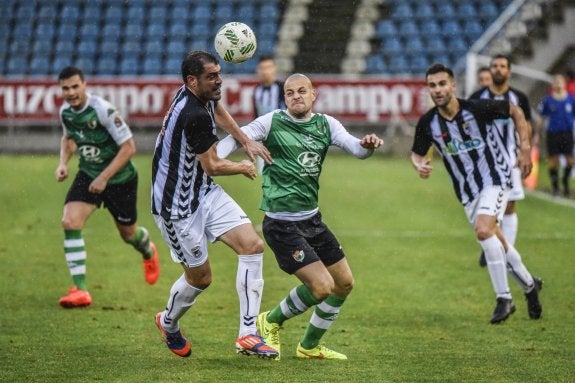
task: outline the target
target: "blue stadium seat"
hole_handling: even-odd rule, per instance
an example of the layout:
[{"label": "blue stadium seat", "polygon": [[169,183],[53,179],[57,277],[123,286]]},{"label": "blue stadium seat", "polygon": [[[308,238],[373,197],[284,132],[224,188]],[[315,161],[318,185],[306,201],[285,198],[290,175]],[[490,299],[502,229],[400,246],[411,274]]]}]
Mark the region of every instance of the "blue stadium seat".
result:
[{"label": "blue stadium seat", "polygon": [[170,25],[169,30],[170,41],[172,39],[180,40],[178,39],[184,39],[188,36],[189,32],[189,28],[188,25],[182,22],[174,22]]},{"label": "blue stadium seat", "polygon": [[57,38],[59,40],[67,40],[74,41],[76,37],[78,34],[78,29],[76,25],[75,24],[65,23],[61,23],[58,29]]},{"label": "blue stadium seat", "polygon": [[139,74],[139,67],[140,61],[136,58],[123,58],[125,59],[121,60],[120,65],[119,74],[124,75],[135,75]]},{"label": "blue stadium seat", "polygon": [[166,28],[164,23],[163,22],[161,23],[156,20],[152,22],[151,22],[146,26],[146,30],[145,34],[147,39],[162,39],[166,32]]},{"label": "blue stadium seat", "polygon": [[440,36],[441,34],[441,28],[435,19],[430,19],[426,20],[421,20],[419,24],[420,32],[422,35],[427,36],[435,36],[433,35]]},{"label": "blue stadium seat", "polygon": [[29,73],[33,75],[46,74],[51,74],[51,64],[50,59],[46,56],[34,56],[30,62]]},{"label": "blue stadium seat", "polygon": [[255,12],[255,8],[252,4],[248,3],[244,3],[239,6],[239,7],[235,13],[234,17],[238,20],[248,25],[252,25],[254,24]]},{"label": "blue stadium seat", "polygon": [[96,55],[97,51],[97,45],[95,41],[93,40],[84,40],[79,43],[77,48],[78,56],[80,57],[93,59]]},{"label": "blue stadium seat", "polygon": [[146,11],[144,7],[139,5],[132,4],[131,3],[127,13],[127,19],[129,22],[128,26],[131,25],[138,23],[142,23],[145,21],[146,17]]},{"label": "blue stadium seat", "polygon": [[215,21],[217,25],[220,25],[228,22],[235,18],[234,10],[232,4],[219,4],[218,2],[217,8],[216,6],[214,17],[215,15]]},{"label": "blue stadium seat", "polygon": [[410,64],[409,68],[411,73],[415,73],[417,74],[421,73],[425,73],[427,69],[430,64],[425,56],[426,55],[419,54],[421,55],[416,55],[411,58],[410,60]]},{"label": "blue stadium seat", "polygon": [[120,25],[116,24],[105,24],[102,29],[101,31],[102,39],[105,40],[118,40],[121,38],[122,34],[122,28]]},{"label": "blue stadium seat", "polygon": [[102,7],[97,2],[91,2],[86,4],[82,13],[82,23],[90,23],[97,24],[100,22],[102,15]]},{"label": "blue stadium seat", "polygon": [[100,26],[95,23],[86,23],[80,26],[80,38],[83,40],[88,39],[93,40],[97,40],[101,32]]},{"label": "blue stadium seat", "polygon": [[32,47],[31,53],[32,53],[34,57],[39,56],[48,56],[52,53],[53,49],[53,45],[52,45],[51,41],[47,40],[36,39],[33,44]]},{"label": "blue stadium seat", "polygon": [[32,21],[36,14],[35,10],[34,5],[35,4],[31,3],[20,2],[15,12],[15,19],[16,23],[28,22]]},{"label": "blue stadium seat", "polygon": [[64,6],[60,11],[59,13],[59,17],[62,23],[76,23],[80,16],[80,12],[78,7],[75,3],[67,2]]},{"label": "blue stadium seat", "polygon": [[399,74],[408,73],[409,71],[409,63],[405,57],[401,55],[400,55],[393,57],[389,62],[388,68],[388,72],[392,74]]},{"label": "blue stadium seat", "polygon": [[59,55],[55,56],[54,60],[52,60],[52,68],[51,72],[56,74],[58,73],[64,68],[72,64],[72,59],[71,61],[72,55],[70,54],[71,55],[65,54],[67,55]]},{"label": "blue stadium seat", "polygon": [[170,9],[169,14],[169,19],[172,22],[188,23],[189,21],[188,15],[191,13],[191,8],[187,5],[175,5]]},{"label": "blue stadium seat", "polygon": [[457,37],[461,35],[462,31],[460,26],[458,22],[454,20],[448,20],[443,24],[442,29],[442,35],[445,37]]},{"label": "blue stadium seat", "polygon": [[273,4],[272,2],[266,2],[260,7],[258,15],[259,20],[276,20],[279,18],[280,12],[278,8],[277,4]]},{"label": "blue stadium seat", "polygon": [[117,73],[118,62],[117,61],[115,57],[109,57],[103,56],[105,57],[100,57],[98,61],[97,60],[96,70],[96,74],[101,75],[113,75]]},{"label": "blue stadium seat", "polygon": [[[117,24],[121,24],[123,19],[124,14],[124,10],[121,7],[117,6],[111,6],[107,8],[106,9],[104,15],[105,18],[107,23]],[[130,20],[130,22],[138,22],[135,20]]]},{"label": "blue stadium seat", "polygon": [[445,1],[438,4],[436,10],[436,14],[441,16],[442,19],[447,19],[457,17],[456,12],[453,6],[450,2],[445,2]]},{"label": "blue stadium seat", "polygon": [[381,74],[387,72],[387,66],[385,62],[384,58],[377,54],[373,54],[368,56],[366,60],[366,66],[365,73],[370,74]]},{"label": "blue stadium seat", "polygon": [[214,36],[216,31],[202,24],[197,23],[199,24],[194,24],[191,28],[191,35],[194,40],[196,39],[203,40],[210,38]]},{"label": "blue stadium seat", "polygon": [[380,38],[385,38],[389,36],[393,36],[397,35],[397,29],[395,23],[391,20],[383,20],[378,22],[376,29],[376,36]]},{"label": "blue stadium seat", "polygon": [[408,54],[415,53],[420,53],[424,52],[424,45],[421,39],[417,36],[412,36],[407,39],[405,44],[404,45],[405,52]]},{"label": "blue stadium seat", "polygon": [[25,57],[27,54],[29,47],[29,42],[26,40],[12,40],[10,44],[9,49],[10,57],[20,56],[21,57]]},{"label": "blue stadium seat", "polygon": [[49,24],[42,23],[38,23],[35,29],[34,38],[35,40],[39,40],[50,41],[52,40],[55,34],[55,29],[53,25]]},{"label": "blue stadium seat", "polygon": [[260,21],[259,25],[256,29],[256,35],[259,36],[266,36],[276,38],[278,30],[278,26],[276,22],[272,21],[269,22],[264,20],[265,21]]},{"label": "blue stadium seat", "polygon": [[469,2],[462,2],[458,5],[457,10],[457,14],[459,19],[462,19],[468,21],[475,20],[477,17],[477,11],[474,6],[473,3]]},{"label": "blue stadium seat", "polygon": [[101,56],[102,55],[116,54],[121,51],[120,47],[120,43],[119,40],[109,39],[110,40],[105,40],[101,41],[99,48],[99,52]]},{"label": "blue stadium seat", "polygon": [[380,51],[384,54],[389,54],[393,55],[399,53],[403,51],[403,45],[400,39],[396,36],[391,37],[390,35],[390,37],[382,41],[382,43],[380,47]]},{"label": "blue stadium seat", "polygon": [[196,7],[195,7],[192,13],[193,19],[194,20],[199,20],[201,19],[206,20],[210,20],[211,16],[211,10],[209,6],[203,4]]},{"label": "blue stadium seat", "polygon": [[[122,45],[121,50],[122,54],[132,55],[136,55],[142,52],[142,48],[140,43],[135,41],[125,41]],[[113,50],[109,50],[107,51],[111,51]]]},{"label": "blue stadium seat", "polygon": [[166,50],[168,57],[177,56],[177,57],[181,57],[186,53],[187,49],[187,45],[181,40],[170,40],[168,43]]},{"label": "blue stadium seat", "polygon": [[74,65],[80,69],[87,75],[93,75],[95,71],[95,61],[93,58],[79,57],[75,60]]},{"label": "blue stadium seat", "polygon": [[424,51],[431,54],[436,52],[440,52],[445,51],[449,48],[446,45],[446,43],[442,37],[438,34],[439,35],[428,35],[428,36],[424,42]]},{"label": "blue stadium seat", "polygon": [[148,14],[148,18],[151,22],[164,23],[168,18],[167,4],[162,4],[162,2],[157,2],[161,4],[154,4],[149,10]]},{"label": "blue stadium seat", "polygon": [[413,12],[413,17],[417,19],[424,19],[433,18],[435,14],[433,8],[430,3],[424,2],[420,2],[418,3],[417,3]]},{"label": "blue stadium seat", "polygon": [[136,42],[138,42],[144,37],[145,33],[144,25],[141,23],[133,23],[135,24],[129,23],[124,30],[124,37],[125,41]]},{"label": "blue stadium seat", "polygon": [[144,49],[143,53],[147,55],[154,56],[160,56],[164,53],[165,46],[164,44],[157,40],[150,40],[145,43]]},{"label": "blue stadium seat", "polygon": [[496,6],[491,2],[487,0],[482,2],[481,2],[478,9],[478,14],[481,18],[493,21],[497,18],[499,12]]},{"label": "blue stadium seat", "polygon": [[7,62],[6,69],[6,71],[5,69],[7,75],[22,75],[26,73],[27,64],[27,60],[23,57],[16,56],[18,57],[10,57]]},{"label": "blue stadium seat", "polygon": [[169,57],[166,62],[164,68],[164,74],[179,75],[180,75],[181,71],[181,65],[183,58],[183,54],[181,57],[177,57],[172,55],[174,57]]},{"label": "blue stadium seat", "polygon": [[473,20],[467,20],[463,26],[464,32],[464,33],[468,39],[472,40],[476,40],[483,34],[486,29],[483,28],[480,23],[475,19],[471,19]]},{"label": "blue stadium seat", "polygon": [[408,37],[415,36],[420,34],[420,31],[418,26],[414,20],[405,20],[400,23],[398,27],[398,31],[402,37]]},{"label": "blue stadium seat", "polygon": [[413,19],[413,11],[409,4],[406,2],[398,2],[393,9],[391,14],[391,18],[398,21],[411,20]]},{"label": "blue stadium seat", "polygon": [[24,40],[29,40],[31,37],[33,30],[32,24],[28,22],[22,23],[17,23],[12,30],[11,36],[12,34],[13,39]]},{"label": "blue stadium seat", "polygon": [[145,75],[150,75],[155,74],[157,75],[162,74],[163,69],[162,60],[158,57],[145,57],[143,64],[143,69],[142,73]]},{"label": "blue stadium seat", "polygon": [[47,2],[45,3],[40,5],[40,9],[37,11],[36,16],[39,21],[43,22],[47,21],[49,22],[53,22],[57,15],[57,4],[52,2]]},{"label": "blue stadium seat", "polygon": [[75,46],[73,42],[70,40],[60,40],[56,43],[55,50],[55,56],[67,56],[72,55],[75,50]]},{"label": "blue stadium seat", "polygon": [[211,52],[213,52],[213,45],[211,41],[194,39],[190,43],[189,51],[190,50],[201,50]]},{"label": "blue stadium seat", "polygon": [[272,39],[264,38],[262,38],[258,39],[257,44],[257,50],[260,56],[261,55],[269,55],[274,53],[276,44],[275,45],[275,41],[272,36]]}]

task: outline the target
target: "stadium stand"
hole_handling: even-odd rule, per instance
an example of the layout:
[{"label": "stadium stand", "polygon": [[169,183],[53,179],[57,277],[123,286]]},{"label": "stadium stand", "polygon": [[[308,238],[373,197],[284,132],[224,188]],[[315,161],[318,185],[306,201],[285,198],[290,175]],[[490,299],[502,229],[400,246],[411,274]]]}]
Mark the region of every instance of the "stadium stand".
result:
[{"label": "stadium stand", "polygon": [[[87,75],[128,75],[179,74],[181,60],[186,51],[193,49],[203,49],[214,53],[213,37],[219,26],[230,21],[241,21],[251,26],[261,41],[259,53],[271,54],[275,51],[282,9],[281,0],[168,0],[162,1],[140,0],[57,0],[47,1],[29,0],[25,1],[9,0],[0,0],[0,8],[5,16],[0,27],[0,75],[20,76],[57,74],[65,65],[76,65],[81,67]],[[255,69],[255,59],[242,65],[223,64],[227,73],[252,73]]]}]

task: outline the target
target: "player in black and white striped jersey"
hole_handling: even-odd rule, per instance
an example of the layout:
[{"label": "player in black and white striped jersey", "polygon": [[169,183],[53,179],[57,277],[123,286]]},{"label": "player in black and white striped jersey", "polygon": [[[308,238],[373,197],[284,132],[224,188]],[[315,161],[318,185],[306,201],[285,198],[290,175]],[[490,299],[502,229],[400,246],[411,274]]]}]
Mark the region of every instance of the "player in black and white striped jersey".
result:
[{"label": "player in black and white striped jersey", "polygon": [[[509,80],[511,76],[511,63],[509,57],[502,55],[496,55],[491,59],[490,68],[492,80],[491,84],[487,87],[476,92],[470,96],[470,99],[481,99],[504,100],[518,106],[522,109],[529,128],[529,136],[531,137],[532,128],[531,124],[532,116],[528,98],[524,93],[510,86]],[[512,187],[504,215],[501,223],[501,227],[503,234],[511,245],[515,245],[518,228],[518,216],[516,212],[515,202],[525,198],[524,190],[520,172],[518,168],[514,167],[512,171]],[[517,149],[517,138],[510,119],[496,121],[497,125],[502,134],[509,135],[508,143],[510,151],[512,155],[512,161],[515,162]],[[484,254],[482,252],[479,262],[482,267],[486,265]]]},{"label": "player in black and white striped jersey", "polygon": [[476,236],[486,256],[487,266],[497,298],[497,304],[490,323],[498,323],[508,318],[515,310],[507,279],[507,269],[524,289],[528,304],[528,314],[533,319],[539,319],[542,311],[538,296],[543,281],[531,275],[524,265],[517,250],[507,242],[497,223],[501,220],[510,189],[511,169],[514,165],[507,141],[509,136],[500,133],[495,120],[511,118],[514,123],[513,128],[518,132],[520,139],[518,163],[523,176],[527,176],[531,170],[529,129],[521,108],[506,101],[456,99],[455,94],[456,85],[451,69],[441,64],[434,64],[427,70],[426,79],[431,97],[436,107],[427,112],[418,122],[412,148],[411,161],[421,178],[427,178],[431,175],[432,167],[426,155],[433,144],[441,154],[446,168],[452,180],[456,195],[464,207],[468,219],[475,229]]},{"label": "player in black and white striped jersey", "polygon": [[[165,241],[170,246],[172,259],[183,266],[184,273],[172,286],[166,309],[156,314],[156,323],[170,351],[184,358],[191,354],[191,343],[180,333],[179,320],[196,301],[197,296],[210,285],[212,277],[208,253],[208,242],[222,241],[238,254],[238,264],[236,287],[240,302],[240,326],[236,347],[239,353],[267,358],[277,357],[277,351],[270,347],[257,335],[255,320],[259,312],[263,288],[262,266],[264,245],[247,216],[240,207],[211,177],[217,176],[241,174],[253,180],[256,175],[253,160],[256,154],[271,162],[270,154],[261,144],[248,139],[220,102],[222,81],[220,65],[214,56],[206,52],[197,51],[187,54],[182,64],[182,76],[184,84],[177,93],[166,115],[155,145],[152,169],[152,213]],[[252,161],[235,162],[219,158],[216,151],[216,124],[240,141]]]},{"label": "player in black and white striped jersey", "polygon": [[256,73],[258,77],[259,83],[254,89],[253,98],[254,118],[256,118],[278,109],[286,109],[284,97],[283,82],[277,79],[277,69],[272,56],[262,56],[259,60],[256,69]]}]

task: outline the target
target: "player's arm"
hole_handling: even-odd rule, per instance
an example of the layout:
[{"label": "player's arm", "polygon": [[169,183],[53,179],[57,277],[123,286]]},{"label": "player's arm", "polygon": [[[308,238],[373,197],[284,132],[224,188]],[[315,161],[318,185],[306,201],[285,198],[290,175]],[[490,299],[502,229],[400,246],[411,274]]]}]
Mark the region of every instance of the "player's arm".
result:
[{"label": "player's arm", "polygon": [[259,142],[252,140],[242,131],[237,123],[222,105],[221,103],[217,103],[214,111],[214,115],[217,125],[221,127],[238,141],[250,159],[255,162],[255,156],[260,156],[268,163],[272,163],[271,155],[265,146]]},{"label": "player's arm", "polygon": [[[273,113],[269,113],[258,118],[247,125],[242,127],[241,130],[250,140],[260,141],[264,140],[267,136],[271,127],[271,124]],[[228,135],[217,143],[217,155],[222,158],[227,158],[232,153],[238,149],[241,145],[232,135]]]},{"label": "player's arm", "polygon": [[130,160],[136,152],[136,146],[133,138],[130,138],[122,143],[119,150],[116,155],[106,168],[97,176],[89,186],[88,190],[93,193],[100,193],[104,191],[110,178],[111,178],[127,165]]},{"label": "player's arm", "polygon": [[256,175],[255,167],[252,161],[244,160],[238,162],[234,162],[218,156],[218,155],[215,143],[206,151],[197,155],[202,167],[207,175],[212,176],[221,176],[241,174],[251,179],[255,179]]},{"label": "player's arm", "polygon": [[522,173],[522,177],[527,177],[531,171],[532,167],[531,157],[530,132],[530,128],[525,118],[523,111],[520,107],[510,104],[510,116],[519,135],[519,153],[517,161],[517,164]]},{"label": "player's arm", "polygon": [[413,152],[411,154],[411,161],[414,168],[418,173],[421,178],[426,179],[430,177],[433,167],[431,164],[431,160],[426,156],[421,155]]},{"label": "player's arm", "polygon": [[76,149],[76,146],[74,141],[64,134],[61,138],[60,143],[59,164],[55,172],[56,179],[59,183],[64,180],[68,177],[68,169],[67,164],[73,155]]},{"label": "player's arm", "polygon": [[331,132],[331,144],[336,145],[357,158],[363,159],[367,158],[373,154],[374,150],[380,147],[385,143],[376,134],[370,134],[366,135],[360,139],[350,134],[337,119],[327,116],[327,120],[329,124]]}]

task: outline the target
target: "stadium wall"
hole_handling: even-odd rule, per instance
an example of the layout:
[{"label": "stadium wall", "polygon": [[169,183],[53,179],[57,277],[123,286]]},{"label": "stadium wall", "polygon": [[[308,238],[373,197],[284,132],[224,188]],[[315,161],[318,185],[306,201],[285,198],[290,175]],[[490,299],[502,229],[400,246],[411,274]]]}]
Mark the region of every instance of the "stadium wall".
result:
[{"label": "stadium wall", "polygon": [[[313,111],[329,114],[337,118],[354,132],[373,131],[385,137],[387,128],[394,131],[409,132],[408,126],[429,108],[426,86],[422,78],[396,78],[370,77],[352,78],[334,75],[317,75],[312,77],[318,96]],[[58,114],[62,100],[59,87],[52,78],[38,77],[0,78],[0,153],[57,152],[60,132]],[[174,93],[181,85],[181,79],[173,76],[167,77],[157,76],[148,78],[112,77],[93,77],[88,79],[88,88],[90,92],[101,95],[119,108],[133,129],[140,150],[148,151],[152,149],[157,129],[161,123]],[[223,87],[222,101],[240,124],[251,121],[254,115],[252,97],[256,82],[252,76],[226,77]]]}]

